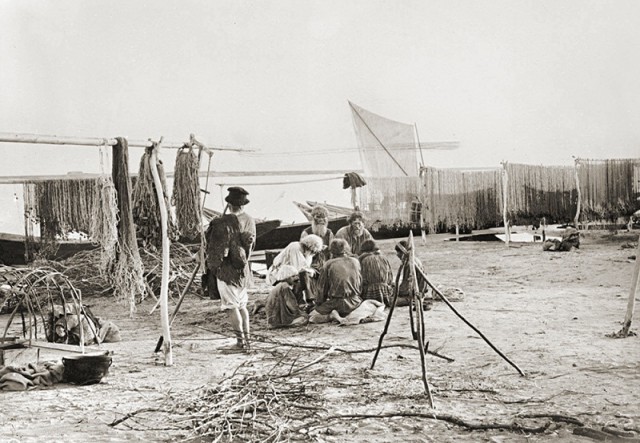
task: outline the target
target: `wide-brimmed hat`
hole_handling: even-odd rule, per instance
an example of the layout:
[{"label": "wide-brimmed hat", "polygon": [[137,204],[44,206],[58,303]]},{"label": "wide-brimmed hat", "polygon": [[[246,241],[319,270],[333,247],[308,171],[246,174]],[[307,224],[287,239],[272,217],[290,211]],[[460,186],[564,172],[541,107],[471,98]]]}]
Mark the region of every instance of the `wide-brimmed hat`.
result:
[{"label": "wide-brimmed hat", "polygon": [[243,187],[229,187],[228,190],[228,195],[225,199],[226,202],[234,206],[243,206],[251,202],[245,197],[249,194]]}]

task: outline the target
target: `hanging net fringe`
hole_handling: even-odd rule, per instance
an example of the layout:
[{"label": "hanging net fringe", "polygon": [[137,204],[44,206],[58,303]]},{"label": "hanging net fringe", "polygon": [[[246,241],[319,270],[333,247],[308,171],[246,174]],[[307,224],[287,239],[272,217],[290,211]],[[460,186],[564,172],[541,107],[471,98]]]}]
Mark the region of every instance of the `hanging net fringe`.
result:
[{"label": "hanging net fringe", "polygon": [[187,150],[179,150],[176,157],[175,172],[172,197],[172,202],[175,207],[177,229],[181,237],[188,240],[195,240],[200,235],[202,220],[200,202],[200,187],[198,174],[199,170],[199,159],[192,147]]},{"label": "hanging net fringe", "polygon": [[628,217],[640,208],[640,159],[617,159],[601,160],[577,159],[576,165],[580,186],[582,207],[581,212],[581,219],[585,221],[598,221],[602,220],[615,222],[621,217]]},{"label": "hanging net fringe", "polygon": [[[149,162],[150,154],[150,148],[147,148],[140,161],[139,171],[132,194],[133,220],[136,226],[136,233],[137,239],[141,241],[143,246],[153,250],[161,248],[162,242],[162,235],[160,210],[152,174]],[[177,231],[171,214],[170,207],[167,197],[167,191],[166,178],[162,162],[158,161],[157,165],[162,185],[162,189],[166,202],[169,237],[174,241],[177,236]]]},{"label": "hanging net fringe", "polygon": [[111,271],[117,257],[118,239],[117,225],[119,221],[116,191],[115,187],[111,178],[106,176],[98,179],[98,185],[95,190],[97,200],[100,206],[94,213],[91,223],[90,230],[90,236],[93,242],[100,245],[100,261],[99,270],[101,275],[110,280]]},{"label": "hanging net fringe", "polygon": [[560,223],[573,221],[577,208],[577,188],[575,180],[575,171],[574,167],[515,164],[508,163],[505,168],[508,175],[508,204],[507,217],[515,224],[529,224],[545,218],[549,222]]},{"label": "hanging net fringe", "polygon": [[445,232],[456,226],[474,229],[482,229],[498,226],[502,219],[502,181],[500,169],[481,171],[465,171],[449,169],[439,169],[427,167],[422,169],[421,178],[423,188],[422,199],[424,211],[423,217],[429,232]]}]

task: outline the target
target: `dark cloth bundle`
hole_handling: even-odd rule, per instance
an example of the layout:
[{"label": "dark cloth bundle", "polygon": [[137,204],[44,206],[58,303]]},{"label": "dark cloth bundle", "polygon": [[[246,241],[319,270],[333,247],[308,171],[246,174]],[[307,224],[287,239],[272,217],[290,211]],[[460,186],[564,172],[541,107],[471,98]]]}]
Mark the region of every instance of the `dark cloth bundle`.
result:
[{"label": "dark cloth bundle", "polygon": [[238,286],[242,286],[245,276],[245,268],[247,264],[247,259],[249,251],[249,237],[240,231],[240,225],[237,217],[232,214],[227,214],[213,220],[210,223],[206,233],[206,238],[207,244],[206,251],[207,255],[206,260],[208,270],[219,279],[226,283]]},{"label": "dark cloth bundle", "polygon": [[346,173],[343,179],[343,189],[352,188],[356,188],[361,187],[367,184],[363,177],[358,174],[354,172],[349,172],[351,173]]}]

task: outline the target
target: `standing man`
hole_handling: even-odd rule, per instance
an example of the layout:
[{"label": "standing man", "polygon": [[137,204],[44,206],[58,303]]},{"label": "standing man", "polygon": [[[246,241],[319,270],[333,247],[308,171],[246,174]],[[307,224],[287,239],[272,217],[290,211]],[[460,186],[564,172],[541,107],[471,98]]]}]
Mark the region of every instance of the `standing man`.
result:
[{"label": "standing man", "polygon": [[364,221],[365,221],[363,212],[355,211],[349,216],[348,221],[349,225],[343,227],[338,230],[335,236],[336,239],[342,239],[347,241],[351,249],[351,253],[358,257],[362,253],[361,248],[363,243],[368,240],[373,240],[373,238],[369,231],[365,228]]},{"label": "standing man", "polygon": [[249,335],[250,331],[249,320],[249,315],[246,307],[248,299],[247,286],[248,279],[252,277],[250,273],[249,258],[255,243],[256,231],[254,219],[244,212],[244,206],[250,202],[247,198],[248,192],[239,187],[230,187],[228,196],[224,199],[228,202],[229,213],[213,220],[207,231],[207,270],[209,276],[215,276],[215,280],[209,278],[209,284],[214,282],[221,301],[221,310],[226,311],[237,340],[236,344],[229,350],[249,350]]}]

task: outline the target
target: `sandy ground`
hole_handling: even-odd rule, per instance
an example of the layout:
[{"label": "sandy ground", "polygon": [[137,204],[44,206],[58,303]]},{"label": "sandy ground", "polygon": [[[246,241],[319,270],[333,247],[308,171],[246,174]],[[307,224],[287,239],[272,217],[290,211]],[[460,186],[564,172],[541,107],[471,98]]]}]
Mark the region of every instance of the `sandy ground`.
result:
[{"label": "sandy ground", "polygon": [[[381,349],[375,368],[370,370],[373,352],[325,352],[331,345],[347,351],[375,349],[385,322],[353,326],[309,325],[296,329],[268,330],[263,311],[253,316],[254,347],[250,354],[229,354],[220,349],[233,342],[218,302],[188,296],[172,328],[174,367],[164,367],[162,354],[152,354],[160,332],[159,312],[149,315],[153,301],[143,301],[133,319],[126,308],[107,297],[84,297],[96,315],[110,318],[120,326],[123,342],[101,345],[113,352],[113,366],[100,384],[88,386],[58,385],[52,388],[22,392],[0,393],[0,441],[97,441],[182,441],[189,433],[176,429],[174,415],[158,412],[141,413],[112,427],[113,422],[144,408],[156,408],[194,395],[204,386],[216,386],[223,378],[231,376],[239,367],[256,375],[270,372],[279,361],[293,357],[291,368],[300,368],[324,355],[322,360],[299,372],[296,381],[314,391],[303,403],[324,419],[288,436],[293,440],[327,441],[482,442],[596,441],[573,433],[581,424],[596,430],[606,426],[640,435],[640,338],[612,339],[605,335],[622,329],[634,264],[630,244],[637,242],[638,234],[595,232],[585,234],[581,249],[563,253],[543,252],[540,243],[506,245],[500,242],[444,242],[441,236],[430,237],[426,245],[417,240],[417,251],[433,283],[444,288],[460,288],[466,297],[452,305],[494,343],[502,352],[526,373],[522,377],[444,304],[438,301],[426,315],[426,335],[432,349],[455,360],[451,362],[427,354],[426,369],[435,407],[431,410],[422,384],[420,355],[412,340],[407,307],[395,309],[384,345],[403,345]],[[542,433],[511,429],[472,430],[463,423],[475,425],[517,425],[528,428],[547,426]],[[393,240],[379,243],[396,270],[399,264],[392,252]],[[258,280],[249,301],[265,298],[268,288]],[[459,424],[435,417],[460,419]],[[292,344],[274,346],[273,341]],[[7,317],[0,317],[3,327]]]}]

